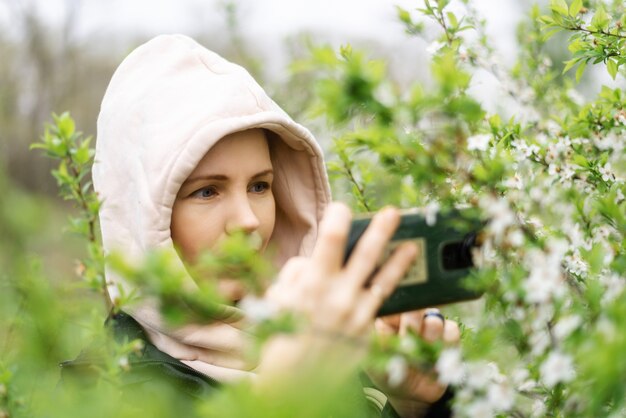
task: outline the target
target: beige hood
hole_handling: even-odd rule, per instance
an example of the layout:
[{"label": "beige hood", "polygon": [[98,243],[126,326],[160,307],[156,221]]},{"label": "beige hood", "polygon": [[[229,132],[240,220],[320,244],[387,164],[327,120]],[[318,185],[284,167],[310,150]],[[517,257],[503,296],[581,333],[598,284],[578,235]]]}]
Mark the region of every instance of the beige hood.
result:
[{"label": "beige hood", "polygon": [[[276,226],[270,243],[278,250],[281,263],[295,255],[309,254],[316,239],[317,225],[330,196],[321,149],[309,131],[295,122],[274,102],[242,67],[229,62],[187,37],[180,35],[166,35],[156,37],[130,53],[115,72],[104,97],[97,125],[97,139],[93,178],[94,186],[102,202],[100,220],[105,253],[120,251],[132,260],[140,260],[147,250],[158,248],[174,249],[169,230],[173,203],[181,185],[206,153],[219,139],[231,133],[252,128],[263,128],[269,131],[275,175],[274,189],[277,211]],[[239,332],[236,324],[204,324],[175,329],[165,328],[156,309],[146,303],[130,312],[146,329],[158,348],[219,379],[231,378],[230,369],[242,368],[231,357],[238,343],[235,336]],[[107,279],[113,284],[108,289],[113,300],[118,296],[117,286],[124,283],[107,269]],[[227,359],[216,359],[215,352],[225,353]]]}]

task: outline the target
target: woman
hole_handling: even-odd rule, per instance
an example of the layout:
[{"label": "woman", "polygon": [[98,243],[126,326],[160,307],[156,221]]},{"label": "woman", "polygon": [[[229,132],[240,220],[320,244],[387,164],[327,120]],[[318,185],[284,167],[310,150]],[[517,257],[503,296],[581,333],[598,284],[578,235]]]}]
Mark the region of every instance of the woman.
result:
[{"label": "woman", "polygon": [[[121,251],[131,260],[140,259],[146,252],[156,248],[175,251],[182,266],[192,267],[202,251],[211,251],[224,237],[242,232],[256,239],[262,253],[271,255],[280,275],[265,297],[276,308],[295,312],[307,318],[307,327],[294,335],[274,337],[265,347],[259,361],[250,361],[244,354],[251,341],[237,304],[245,294],[245,288],[233,278],[215,279],[222,295],[231,303],[225,309],[228,314],[211,323],[169,327],[162,319],[154,302],[146,298],[140,303],[126,308],[127,313],[113,317],[118,334],[146,339],[147,349],[137,363],[146,368],[150,359],[156,375],[168,375],[197,396],[222,383],[249,379],[262,388],[296,381],[294,376],[329,363],[338,377],[354,371],[363,355],[344,341],[358,341],[369,334],[382,301],[391,293],[418,251],[411,243],[400,247],[370,281],[380,254],[400,221],[398,211],[390,207],[378,213],[347,264],[343,266],[343,254],[351,216],[346,206],[332,202],[321,150],[309,131],[292,121],[267,95],[244,69],[231,63],[182,35],[159,36],[133,51],[117,69],[105,94],[98,122],[96,153],[93,175],[94,186],[103,202],[99,215],[105,252]],[[394,393],[398,399],[390,398],[402,416],[415,416],[441,397],[445,388],[415,372]],[[379,321],[378,330],[401,332],[412,327],[430,340],[459,341],[458,327],[451,321],[443,321],[440,314],[425,316],[421,313]],[[109,293],[113,301],[131,287],[108,268]],[[396,413],[384,400],[379,404],[389,417]],[[188,286],[206,278],[188,277]]]}]

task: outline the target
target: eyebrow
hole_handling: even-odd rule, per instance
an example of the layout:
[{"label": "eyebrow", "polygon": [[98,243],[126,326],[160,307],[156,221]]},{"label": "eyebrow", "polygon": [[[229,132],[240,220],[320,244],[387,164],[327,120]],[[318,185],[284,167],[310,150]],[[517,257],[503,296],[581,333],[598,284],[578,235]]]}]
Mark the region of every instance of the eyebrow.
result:
[{"label": "eyebrow", "polygon": [[[229,177],[221,174],[210,174],[206,175],[200,175],[193,177],[188,178],[183,184],[188,184],[200,180],[211,180],[224,181],[229,179]],[[264,176],[269,174],[273,174],[273,169],[267,169],[253,175],[251,178],[256,178]]]}]

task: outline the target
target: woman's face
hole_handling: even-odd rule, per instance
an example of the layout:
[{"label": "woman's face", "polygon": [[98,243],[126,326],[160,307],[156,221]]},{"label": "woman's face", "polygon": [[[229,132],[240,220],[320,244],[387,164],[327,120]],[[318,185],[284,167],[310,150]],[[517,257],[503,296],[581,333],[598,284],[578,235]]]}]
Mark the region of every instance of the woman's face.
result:
[{"label": "woman's face", "polygon": [[[187,263],[193,264],[201,252],[212,248],[225,237],[236,232],[242,232],[254,235],[259,238],[261,251],[265,249],[274,229],[275,217],[275,203],[272,189],[273,171],[266,137],[261,129],[253,129],[228,135],[217,142],[201,160],[180,188],[173,207],[171,223],[172,240]],[[237,280],[223,279],[218,283],[224,296],[233,301],[240,299],[243,295],[243,288]]]}]

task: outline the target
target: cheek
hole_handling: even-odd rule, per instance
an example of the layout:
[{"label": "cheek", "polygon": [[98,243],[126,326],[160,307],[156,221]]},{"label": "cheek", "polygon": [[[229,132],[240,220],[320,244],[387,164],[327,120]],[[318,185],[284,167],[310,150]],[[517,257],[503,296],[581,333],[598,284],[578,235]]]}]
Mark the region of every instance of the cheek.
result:
[{"label": "cheek", "polygon": [[276,213],[275,206],[275,201],[273,196],[265,201],[260,209],[259,216],[261,225],[260,230],[261,235],[266,245],[273,232],[275,224]]},{"label": "cheek", "polygon": [[174,244],[181,254],[181,256],[187,263],[194,263],[201,252],[212,247],[219,239],[222,234],[224,229],[219,218],[193,207],[175,206],[172,213],[171,234]]}]

